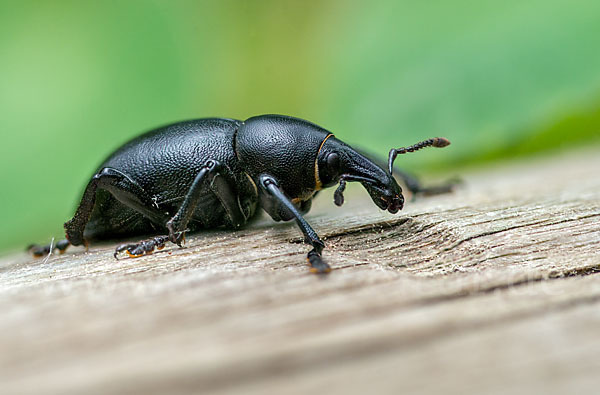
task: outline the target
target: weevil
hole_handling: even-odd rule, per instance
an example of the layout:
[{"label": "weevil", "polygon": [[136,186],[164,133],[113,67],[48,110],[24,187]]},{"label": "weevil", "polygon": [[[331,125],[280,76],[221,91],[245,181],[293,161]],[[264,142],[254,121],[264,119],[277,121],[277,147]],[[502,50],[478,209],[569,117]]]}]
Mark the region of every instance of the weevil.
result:
[{"label": "weevil", "polygon": [[[218,227],[237,229],[244,225],[262,209],[276,221],[295,220],[303,234],[305,242],[313,248],[306,254],[311,272],[326,273],[332,269],[322,258],[324,243],[303,216],[310,210],[313,197],[321,189],[339,185],[334,193],[334,203],[340,207],[344,202],[344,192],[347,182],[360,182],[376,206],[393,214],[402,209],[404,204],[402,189],[392,175],[393,163],[397,155],[415,151],[428,146],[444,147],[450,144],[446,138],[433,138],[405,148],[391,149],[386,167],[343,142],[327,130],[308,121],[284,115],[261,115],[243,121],[220,118],[209,118],[180,122],[156,129],[131,140],[118,149],[101,164],[87,185],[73,218],[65,223],[66,238],[52,246],[30,246],[31,253],[40,256],[56,248],[62,252],[70,245],[87,245],[87,240],[125,238],[142,235],[159,235],[140,242],[119,245],[114,252],[115,259],[124,252],[133,257],[139,257],[171,242],[181,246],[185,232]],[[411,192],[428,192],[410,178],[404,175]],[[450,188],[444,186],[431,191],[445,191]]]}]

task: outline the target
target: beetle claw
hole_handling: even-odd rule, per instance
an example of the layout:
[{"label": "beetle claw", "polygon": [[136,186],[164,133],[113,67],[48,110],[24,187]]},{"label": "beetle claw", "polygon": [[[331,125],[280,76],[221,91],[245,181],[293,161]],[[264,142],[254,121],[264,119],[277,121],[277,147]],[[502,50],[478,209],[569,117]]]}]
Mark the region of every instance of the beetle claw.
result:
[{"label": "beetle claw", "polygon": [[331,268],[314,249],[308,253],[307,258],[308,264],[309,262],[310,269],[309,269],[311,273],[320,274],[326,274],[331,272]]},{"label": "beetle claw", "polygon": [[152,254],[155,248],[159,250],[165,248],[165,243],[169,240],[168,236],[158,236],[151,239],[146,240],[136,243],[128,243],[117,246],[113,255],[118,261],[118,254],[124,250],[130,258],[138,258],[144,255],[148,255]]}]

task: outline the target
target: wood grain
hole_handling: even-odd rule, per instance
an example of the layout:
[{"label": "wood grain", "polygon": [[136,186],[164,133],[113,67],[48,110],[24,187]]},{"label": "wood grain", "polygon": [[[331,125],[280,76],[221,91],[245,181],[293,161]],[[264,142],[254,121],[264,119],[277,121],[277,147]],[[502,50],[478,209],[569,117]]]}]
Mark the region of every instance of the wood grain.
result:
[{"label": "wood grain", "polygon": [[378,212],[361,187],[350,188],[344,208],[333,207],[328,191],[319,196],[321,203],[308,218],[327,244],[324,256],[335,270],[326,278],[309,274],[304,259],[307,250],[294,224],[276,224],[266,218],[237,233],[215,231],[189,236],[186,248],[169,247],[149,257],[113,260],[114,244],[95,245],[87,252],[74,248],[66,254],[36,261],[23,254],[0,259],[0,393],[12,393],[258,393],[399,393],[403,392],[490,393],[594,393],[600,384],[597,372],[600,367],[600,255],[600,157],[596,149],[466,173],[464,185],[453,194],[408,202],[406,209],[396,216]]}]

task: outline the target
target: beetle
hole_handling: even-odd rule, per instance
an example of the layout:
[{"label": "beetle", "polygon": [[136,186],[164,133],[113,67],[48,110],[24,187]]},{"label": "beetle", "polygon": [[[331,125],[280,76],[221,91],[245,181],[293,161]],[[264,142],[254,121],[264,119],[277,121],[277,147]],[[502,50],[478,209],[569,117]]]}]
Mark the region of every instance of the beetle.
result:
[{"label": "beetle", "polygon": [[[450,144],[446,138],[433,138],[405,148],[391,149],[387,166],[378,163],[340,140],[327,130],[308,121],[284,115],[259,115],[243,121],[221,118],[207,118],[175,123],[148,132],[128,142],[111,154],[99,167],[87,185],[73,218],[65,223],[66,239],[53,246],[32,245],[29,250],[39,257],[57,247],[62,253],[70,245],[87,245],[87,240],[125,238],[139,235],[160,234],[144,241],[119,245],[114,252],[115,259],[122,251],[134,258],[164,247],[168,241],[181,246],[185,232],[217,227],[240,228],[256,215],[260,206],[275,221],[295,220],[312,249],[306,254],[311,272],[326,273],[332,269],[322,258],[324,243],[302,215],[310,210],[313,197],[321,189],[339,185],[334,193],[334,203],[340,207],[344,202],[344,192],[347,182],[360,182],[367,191],[376,206],[393,214],[402,209],[404,204],[402,189],[392,175],[393,164],[397,155],[415,151],[428,146],[444,147]],[[408,176],[401,173],[412,192],[428,192]],[[448,191],[450,187],[428,189],[435,192]]]}]

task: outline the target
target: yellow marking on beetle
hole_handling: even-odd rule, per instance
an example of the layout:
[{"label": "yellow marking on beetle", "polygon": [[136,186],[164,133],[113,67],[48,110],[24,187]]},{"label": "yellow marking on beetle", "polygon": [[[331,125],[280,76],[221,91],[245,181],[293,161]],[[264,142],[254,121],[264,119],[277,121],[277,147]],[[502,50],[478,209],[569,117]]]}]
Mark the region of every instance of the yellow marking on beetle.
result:
[{"label": "yellow marking on beetle", "polygon": [[299,204],[303,202],[307,201],[313,198],[313,197],[316,192],[316,190],[313,190],[308,194],[298,197],[290,199],[293,204]]},{"label": "yellow marking on beetle", "polygon": [[318,157],[321,150],[323,146],[328,139],[334,135],[330,133],[322,142],[317,153],[314,166],[315,178],[315,191],[318,191],[322,189],[322,185],[321,181],[319,177],[318,164]]},{"label": "yellow marking on beetle", "polygon": [[252,178],[248,173],[245,173],[247,177],[254,189],[256,195],[258,195],[258,189],[256,184]]}]

